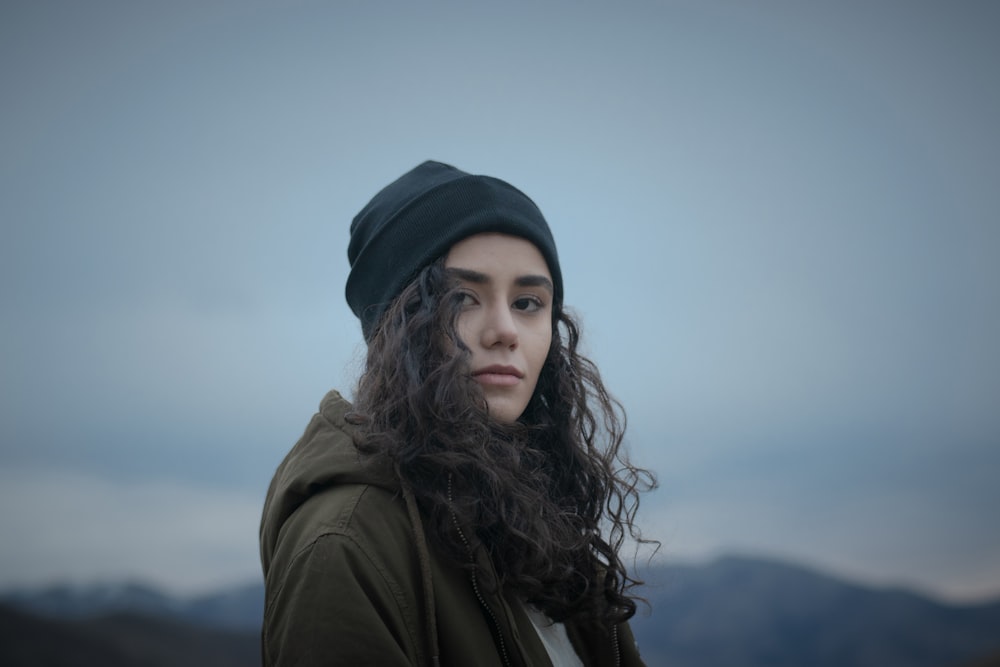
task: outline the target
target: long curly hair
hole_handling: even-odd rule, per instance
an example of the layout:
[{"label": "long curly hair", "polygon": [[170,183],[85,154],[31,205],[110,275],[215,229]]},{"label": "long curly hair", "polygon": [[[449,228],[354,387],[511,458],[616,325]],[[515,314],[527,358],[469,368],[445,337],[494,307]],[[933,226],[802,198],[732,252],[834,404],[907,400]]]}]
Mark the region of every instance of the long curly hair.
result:
[{"label": "long curly hair", "polygon": [[[469,373],[469,352],[455,328],[462,298],[441,259],[422,270],[389,307],[368,346],[366,368],[359,381],[351,420],[365,433],[362,453],[387,456],[429,520],[429,538],[459,566],[477,569],[469,553],[478,546],[485,549],[499,578],[497,585],[520,596],[558,622],[579,617],[608,627],[633,616],[639,598],[628,591],[643,582],[629,574],[618,553],[627,537],[646,544],[634,522],[641,492],[657,486],[654,474],[630,464],[622,447],[626,419],[621,405],[607,392],[593,363],[579,353],[580,327],[558,303],[553,310],[553,339],[533,396],[516,424],[503,424],[489,418],[485,397]],[[477,572],[479,581],[492,581],[488,572]]]}]

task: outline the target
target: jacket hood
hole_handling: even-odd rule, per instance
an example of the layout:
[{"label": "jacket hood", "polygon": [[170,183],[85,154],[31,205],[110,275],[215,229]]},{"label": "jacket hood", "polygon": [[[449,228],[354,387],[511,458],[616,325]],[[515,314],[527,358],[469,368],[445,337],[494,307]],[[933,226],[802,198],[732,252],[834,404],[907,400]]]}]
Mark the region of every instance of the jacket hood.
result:
[{"label": "jacket hood", "polygon": [[271,558],[281,529],[287,519],[309,498],[332,486],[347,484],[369,484],[395,491],[399,491],[399,484],[388,462],[364,460],[355,445],[361,438],[356,427],[346,422],[345,416],[352,408],[351,404],[336,391],[330,391],[321,402],[319,412],[315,414],[302,436],[278,467],[270,485],[265,501],[260,530],[261,557],[265,572],[269,569]]}]

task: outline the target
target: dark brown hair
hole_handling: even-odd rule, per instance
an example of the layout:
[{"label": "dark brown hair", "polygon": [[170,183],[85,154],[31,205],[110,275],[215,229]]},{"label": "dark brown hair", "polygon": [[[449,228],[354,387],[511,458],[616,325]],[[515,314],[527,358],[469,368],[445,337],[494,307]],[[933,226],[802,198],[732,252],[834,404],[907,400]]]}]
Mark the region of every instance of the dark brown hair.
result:
[{"label": "dark brown hair", "polygon": [[[618,554],[628,536],[645,543],[634,523],[640,491],[656,488],[655,475],[630,464],[622,448],[626,417],[619,403],[609,395],[594,364],[579,353],[580,327],[558,303],[554,308],[552,343],[532,399],[516,424],[501,424],[489,418],[483,394],[468,372],[469,351],[457,335],[455,325],[462,300],[441,259],[422,270],[389,307],[369,344],[365,371],[360,379],[352,418],[366,435],[362,452],[389,457],[430,522],[430,539],[459,565],[471,567],[470,548],[485,548],[500,579],[499,583],[558,621],[580,616],[607,626],[631,618],[637,606],[629,590],[642,582],[629,574]],[[477,572],[480,581],[492,581],[487,572]]]}]

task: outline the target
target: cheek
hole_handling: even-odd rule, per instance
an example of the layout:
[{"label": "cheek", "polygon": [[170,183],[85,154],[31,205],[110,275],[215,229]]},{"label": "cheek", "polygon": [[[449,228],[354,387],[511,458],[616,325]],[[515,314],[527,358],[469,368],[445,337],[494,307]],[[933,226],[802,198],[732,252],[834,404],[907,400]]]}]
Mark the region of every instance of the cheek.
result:
[{"label": "cheek", "polygon": [[543,332],[539,332],[537,336],[532,339],[532,343],[530,349],[526,355],[536,377],[538,376],[548,356],[552,340],[551,331],[547,330]]},{"label": "cheek", "polygon": [[459,314],[455,324],[455,331],[463,344],[471,350],[473,337],[472,333],[474,325],[471,318],[468,313],[463,312]]}]

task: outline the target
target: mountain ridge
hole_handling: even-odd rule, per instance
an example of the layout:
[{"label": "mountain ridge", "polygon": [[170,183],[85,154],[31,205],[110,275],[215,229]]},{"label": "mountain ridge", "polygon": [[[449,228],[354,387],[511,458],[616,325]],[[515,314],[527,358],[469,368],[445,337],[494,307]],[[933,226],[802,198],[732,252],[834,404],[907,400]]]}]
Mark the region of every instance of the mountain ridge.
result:
[{"label": "mountain ridge", "polygon": [[653,606],[652,616],[639,615],[631,622],[650,664],[708,667],[767,666],[856,667],[930,667],[959,664],[1000,649],[1000,600],[966,605],[949,603],[900,588],[879,589],[843,579],[800,564],[736,555],[721,557],[703,565],[675,565],[650,572],[651,585],[644,591]]},{"label": "mountain ridge", "polygon": [[[990,665],[989,659],[1000,654],[1000,599],[968,604],[952,603],[900,587],[879,588],[844,579],[807,565],[774,559],[734,554],[699,563],[647,566],[639,575],[650,581],[638,592],[650,601],[651,613],[641,605],[631,624],[647,664],[680,667],[880,667],[960,667],[977,664]],[[183,635],[212,651],[217,663],[226,650],[257,652],[264,594],[262,582],[230,587],[214,593],[184,598],[167,595],[150,586],[133,582],[113,585],[57,586],[0,593],[0,603],[8,608],[8,616],[0,616],[1,627],[16,613],[22,624],[54,623],[59,632],[80,638],[81,627],[91,640],[87,650],[97,650],[92,641],[96,636],[120,654],[135,656],[135,642],[124,635],[137,635],[148,651],[172,651],[174,644],[168,638]]]}]

